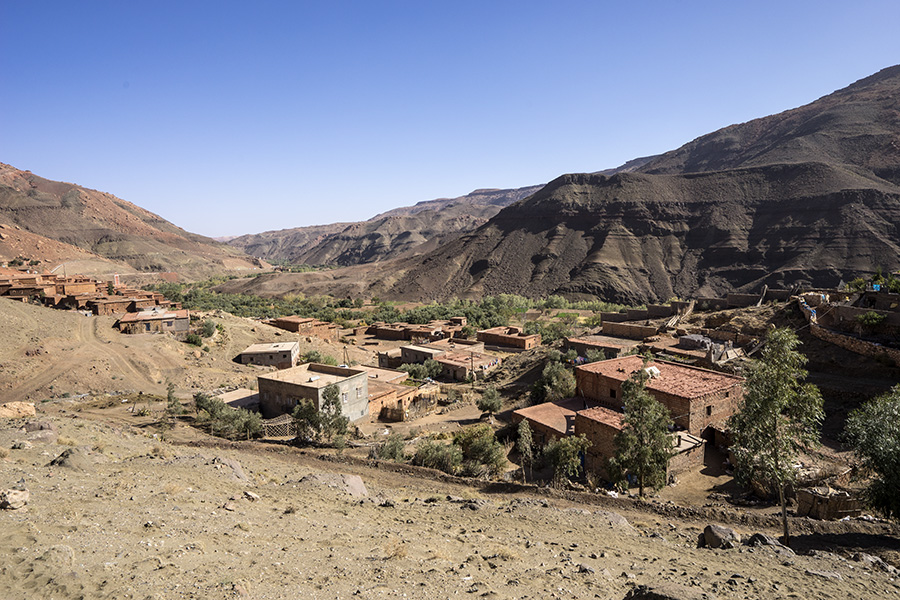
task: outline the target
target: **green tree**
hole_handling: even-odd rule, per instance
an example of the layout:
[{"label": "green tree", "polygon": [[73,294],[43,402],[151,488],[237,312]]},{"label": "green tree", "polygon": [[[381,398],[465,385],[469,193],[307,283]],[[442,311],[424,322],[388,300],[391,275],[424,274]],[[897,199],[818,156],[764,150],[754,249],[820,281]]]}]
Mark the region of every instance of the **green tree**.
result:
[{"label": "green tree", "polygon": [[554,487],[561,487],[567,481],[580,475],[582,470],[582,457],[584,453],[591,445],[590,441],[582,434],[578,436],[567,436],[550,442],[544,448],[543,454],[545,458],[554,468],[553,483]]},{"label": "green tree", "polygon": [[766,486],[777,494],[781,505],[784,542],[790,544],[785,489],[797,476],[793,466],[799,453],[818,444],[820,427],[823,419],[822,399],[818,389],[814,385],[802,382],[808,374],[804,368],[807,359],[796,349],[799,343],[797,336],[787,328],[771,329],[766,338],[761,359],[750,368],[746,381],[742,408],[728,421],[734,440],[732,447],[738,481],[746,485],[754,481]]},{"label": "green tree", "polygon": [[201,337],[206,338],[210,338],[215,334],[216,330],[216,324],[212,320],[207,319],[203,323],[201,327],[200,332]]},{"label": "green tree", "polygon": [[114,295],[115,291],[113,281],[108,281],[107,284],[107,295]]},{"label": "green tree", "polygon": [[523,419],[520,423],[517,429],[517,435],[516,448],[520,455],[521,459],[523,475],[523,482],[527,481],[525,477],[525,468],[526,464],[531,472],[534,458],[534,452],[532,431],[527,419]]},{"label": "green tree", "polygon": [[847,420],[845,431],[845,438],[863,460],[864,468],[873,473],[875,477],[867,489],[867,498],[870,504],[890,517],[900,516],[900,385],[895,385],[890,391],[866,403],[861,407],[851,412]]},{"label": "green tree", "polygon": [[349,420],[342,412],[341,407],[339,387],[332,382],[323,388],[321,405],[317,410],[313,402],[302,402],[296,406],[293,415],[298,432],[297,438],[328,443],[332,443],[336,436],[345,436],[348,430]]},{"label": "green tree", "polygon": [[557,362],[550,362],[544,368],[541,376],[533,386],[531,396],[533,404],[564,399],[574,395],[576,384],[574,375],[563,365]]},{"label": "green tree", "polygon": [[488,412],[489,414],[493,414],[499,412],[502,406],[502,401],[497,389],[493,386],[488,386],[484,391],[476,403],[477,408],[483,412]]},{"label": "green tree", "polygon": [[385,460],[390,460],[396,462],[401,462],[405,460],[404,445],[403,440],[400,435],[396,433],[391,433],[385,440],[374,447],[370,457]]},{"label": "green tree", "polygon": [[646,391],[646,384],[649,379],[649,375],[645,367],[637,371],[622,384],[622,398],[624,410],[623,428],[615,437],[616,454],[610,461],[610,472],[618,484],[624,482],[628,472],[637,478],[640,496],[644,495],[645,486],[657,491],[665,485],[668,462],[672,455],[672,440],[668,433],[668,427],[672,422],[670,412]]},{"label": "green tree", "polygon": [[461,430],[454,435],[453,443],[461,449],[463,460],[463,474],[469,476],[495,476],[501,473],[506,464],[504,448],[496,439],[494,431],[486,422],[472,427]]},{"label": "green tree", "polygon": [[593,348],[588,348],[585,353],[586,363],[598,362],[606,359],[605,353],[602,349],[598,350]]},{"label": "green tree", "polygon": [[179,400],[175,395],[175,385],[171,382],[167,382],[167,402],[166,413],[170,416],[177,416],[183,414],[184,410]]}]

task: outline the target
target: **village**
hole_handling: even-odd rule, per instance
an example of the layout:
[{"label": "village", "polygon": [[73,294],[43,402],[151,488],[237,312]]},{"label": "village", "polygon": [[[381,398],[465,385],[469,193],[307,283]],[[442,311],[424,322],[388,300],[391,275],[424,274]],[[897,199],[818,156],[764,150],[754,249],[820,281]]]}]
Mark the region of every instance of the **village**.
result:
[{"label": "village", "polygon": [[[259,339],[233,357],[234,363],[259,369],[251,385],[211,389],[207,392],[233,409],[260,414],[262,439],[290,443],[297,435],[293,412],[303,402],[321,408],[326,387],[337,386],[341,411],[364,447],[381,432],[414,430],[425,417],[460,427],[458,408],[468,405],[468,423],[494,422],[494,415],[472,415],[476,398],[488,387],[498,387],[506,407],[496,413],[496,429],[528,423],[538,451],[552,441],[576,435],[588,441],[582,460],[585,475],[596,481],[610,481],[609,462],[616,454],[616,437],[623,429],[622,385],[639,370],[648,373],[646,390],[669,411],[672,455],[667,464],[667,480],[675,486],[682,475],[712,467],[719,471],[729,466],[729,420],[740,407],[743,395],[742,368],[760,346],[763,332],[747,333],[733,327],[698,327],[690,320],[693,314],[795,303],[813,336],[837,347],[884,362],[900,364],[900,349],[878,341],[890,341],[900,326],[900,295],[870,287],[862,290],[764,290],[759,294],[730,294],[723,298],[700,298],[599,314],[599,326],[583,327],[553,344],[575,377],[574,393],[535,404],[523,383],[502,378],[504,361],[520,361],[531,353],[545,363],[547,347],[539,334],[526,334],[523,326],[508,325],[473,331],[464,315],[422,324],[374,322],[343,329],[334,323],[296,315],[265,320],[270,339]],[[124,335],[169,334],[183,341],[203,320],[157,292],[130,288],[116,278],[107,282],[6,268],[0,274],[0,297],[95,316],[115,316],[115,327]],[[834,466],[819,463],[807,476],[806,513],[837,518],[861,514],[861,503],[846,501],[847,476],[836,477]],[[331,363],[303,360],[302,344],[315,338],[336,349]],[[515,478],[525,475],[513,451],[504,476]],[[365,350],[368,361],[349,360],[347,348]]]}]

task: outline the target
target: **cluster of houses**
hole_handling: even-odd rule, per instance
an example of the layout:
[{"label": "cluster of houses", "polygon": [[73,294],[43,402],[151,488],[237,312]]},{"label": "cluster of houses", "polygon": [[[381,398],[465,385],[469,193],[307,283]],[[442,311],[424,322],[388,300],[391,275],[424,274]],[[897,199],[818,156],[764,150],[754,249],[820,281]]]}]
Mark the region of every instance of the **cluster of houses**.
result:
[{"label": "cluster of houses", "polygon": [[122,315],[116,325],[122,332],[129,333],[162,332],[180,333],[189,331],[190,313],[182,309],[180,303],[172,302],[157,292],[134,289],[120,284],[117,275],[113,281],[105,282],[82,276],[69,276],[6,268],[0,268],[0,295],[23,301],[38,301],[49,307],[82,311],[97,315]]},{"label": "cluster of houses", "polygon": [[676,474],[703,463],[705,441],[716,441],[716,434],[725,432],[725,423],[738,407],[743,394],[742,377],[668,361],[654,360],[647,363],[642,355],[627,355],[575,367],[576,397],[561,401],[544,403],[514,411],[512,417],[515,424],[527,419],[532,429],[535,442],[540,445],[565,436],[584,434],[591,444],[585,455],[585,468],[607,479],[607,462],[615,453],[615,437],[623,426],[622,384],[638,370],[646,369],[649,376],[646,388],[649,393],[669,410],[674,425],[671,433],[676,454],[669,463],[669,473]]},{"label": "cluster of houses", "polygon": [[317,363],[296,364],[299,358],[299,342],[281,342],[269,344],[254,344],[243,351],[236,359],[239,363],[266,366],[276,366],[278,370],[257,376],[258,391],[238,390],[219,397],[231,406],[258,410],[266,420],[292,413],[295,406],[302,402],[311,402],[318,410],[322,403],[322,395],[326,386],[334,383],[339,389],[342,413],[352,422],[371,416],[387,421],[405,421],[435,406],[440,387],[431,382],[408,385],[409,374],[400,370],[371,366],[335,366]]}]

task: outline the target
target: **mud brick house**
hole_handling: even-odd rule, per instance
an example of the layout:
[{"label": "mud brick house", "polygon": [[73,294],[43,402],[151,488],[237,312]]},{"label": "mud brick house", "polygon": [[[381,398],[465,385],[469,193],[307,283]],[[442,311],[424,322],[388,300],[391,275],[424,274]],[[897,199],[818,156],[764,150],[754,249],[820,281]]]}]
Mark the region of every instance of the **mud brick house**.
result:
[{"label": "mud brick house", "polygon": [[602,351],[606,358],[616,358],[624,351],[638,345],[638,342],[627,340],[616,340],[606,336],[589,335],[585,336],[564,338],[563,349],[567,351],[574,348],[579,356],[586,356],[587,350]]},{"label": "mud brick house", "polygon": [[281,342],[279,343],[260,343],[249,346],[238,355],[237,360],[242,364],[250,364],[266,366],[274,366],[280,369],[290,368],[296,366],[299,355],[299,342]]},{"label": "mud brick house", "polygon": [[520,327],[512,327],[502,326],[478,331],[476,335],[476,339],[482,342],[487,346],[495,346],[512,348],[525,350],[537,347],[541,344],[541,338],[540,334],[526,335]]},{"label": "mud brick house", "polygon": [[454,317],[448,320],[434,320],[426,324],[413,324],[398,322],[389,324],[381,322],[373,324],[367,328],[366,333],[379,339],[390,340],[401,340],[410,341],[416,344],[423,344],[449,338],[457,338],[462,337],[462,330],[467,322],[466,317]]},{"label": "mud brick house", "polygon": [[[647,391],[658,401],[668,408],[675,424],[695,436],[710,436],[709,428],[723,430],[725,421],[737,410],[743,393],[741,377],[655,359],[646,366],[651,377],[647,383]],[[575,369],[577,393],[614,410],[619,410],[622,405],[622,383],[636,371],[644,367],[643,356],[633,355],[583,365]]]},{"label": "mud brick house", "polygon": [[132,313],[128,313],[122,316],[116,324],[120,331],[130,334],[143,333],[170,333],[179,334],[188,332],[190,325],[190,316],[188,310],[169,311],[165,309],[159,309]]},{"label": "mud brick house", "polygon": [[272,326],[289,331],[297,333],[302,336],[310,336],[332,341],[338,341],[340,330],[339,326],[333,323],[320,321],[316,319],[297,316],[288,316],[274,319],[268,322]]},{"label": "mud brick house", "polygon": [[575,418],[577,411],[588,409],[598,405],[583,398],[573,398],[554,402],[548,402],[515,410],[512,414],[512,422],[517,425],[526,419],[532,430],[533,441],[536,446],[540,447],[549,442],[575,433]]},{"label": "mud brick house", "polygon": [[445,349],[432,347],[424,345],[408,345],[400,348],[401,364],[421,364],[428,360],[435,360],[448,351]]},{"label": "mud brick house", "polygon": [[[575,413],[573,420],[574,435],[584,434],[591,444],[585,452],[584,465],[586,471],[593,472],[608,480],[610,476],[607,468],[609,459],[616,455],[615,437],[623,428],[623,414],[602,406],[596,406]],[[674,475],[703,464],[705,444],[701,438],[685,432],[671,433],[673,455],[668,464],[667,473]]]},{"label": "mud brick house", "polygon": [[467,381],[470,376],[480,380],[501,364],[501,359],[494,356],[472,352],[447,352],[442,354],[435,359],[441,366],[441,378],[459,381]]},{"label": "mud brick house", "polygon": [[332,383],[338,386],[342,414],[352,422],[366,417],[369,413],[368,373],[362,369],[338,367],[316,363],[309,363],[259,376],[258,385],[261,414],[267,419],[293,412],[295,406],[302,402],[311,402],[318,409],[322,406],[324,388]]},{"label": "mud brick house", "polygon": [[418,390],[414,387],[376,380],[369,378],[369,414],[385,421],[405,421],[409,408],[415,400]]}]

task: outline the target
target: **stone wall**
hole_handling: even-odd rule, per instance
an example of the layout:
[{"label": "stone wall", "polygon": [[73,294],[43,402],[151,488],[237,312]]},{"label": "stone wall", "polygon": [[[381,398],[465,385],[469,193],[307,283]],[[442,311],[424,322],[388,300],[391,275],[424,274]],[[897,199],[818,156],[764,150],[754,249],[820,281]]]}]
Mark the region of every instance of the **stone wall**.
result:
[{"label": "stone wall", "polygon": [[900,366],[900,350],[883,346],[882,345],[862,340],[830,331],[814,323],[810,323],[810,332],[817,338],[858,354],[872,357],[885,356],[893,361],[895,365]]},{"label": "stone wall", "polygon": [[620,323],[603,323],[602,328],[602,333],[609,336],[640,340],[657,334],[657,327]]}]

